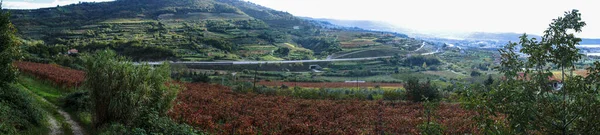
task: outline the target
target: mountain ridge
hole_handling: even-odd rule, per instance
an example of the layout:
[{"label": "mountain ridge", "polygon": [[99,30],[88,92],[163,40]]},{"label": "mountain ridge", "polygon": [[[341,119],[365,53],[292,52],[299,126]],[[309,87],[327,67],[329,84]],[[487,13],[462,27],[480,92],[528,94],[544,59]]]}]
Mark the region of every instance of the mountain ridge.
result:
[{"label": "mountain ridge", "polygon": [[[42,44],[46,46],[55,48],[61,52],[74,48],[84,52],[88,52],[104,48],[110,48],[135,60],[173,60],[196,61],[231,60],[290,60],[323,58],[330,54],[366,45],[394,45],[399,46],[401,42],[406,42],[408,46],[403,46],[399,49],[406,49],[419,45],[417,40],[393,32],[375,32],[361,29],[327,28],[318,22],[297,17],[289,13],[275,10],[249,2],[238,0],[180,0],[176,1],[164,0],[119,0],[110,2],[83,2],[76,4],[31,10],[9,10],[12,14],[12,20],[19,32],[20,37],[29,43]],[[27,45],[39,48],[38,45]],[[370,38],[363,36],[367,34]],[[377,40],[383,38],[387,40]]]}]

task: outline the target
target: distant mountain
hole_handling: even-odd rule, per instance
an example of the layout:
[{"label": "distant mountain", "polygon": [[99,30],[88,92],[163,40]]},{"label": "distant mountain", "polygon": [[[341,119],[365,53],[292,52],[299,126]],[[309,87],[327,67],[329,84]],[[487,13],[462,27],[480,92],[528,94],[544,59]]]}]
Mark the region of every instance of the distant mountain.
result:
[{"label": "distant mountain", "polygon": [[[523,35],[523,33],[500,33],[478,32],[460,33],[462,32],[444,32],[432,33],[420,32],[417,30],[412,30],[408,28],[404,28],[391,24],[383,22],[362,20],[347,20],[325,19],[315,19],[329,22],[333,24],[348,27],[354,27],[371,30],[384,31],[397,32],[404,33],[412,37],[436,41],[441,42],[456,43],[460,42],[464,44],[470,44],[467,42],[471,42],[479,45],[486,44],[492,46],[500,46],[504,45],[510,41],[517,42],[519,41],[519,37]],[[585,39],[579,44],[600,44],[600,39]],[[541,39],[539,35],[527,35],[531,38]]]}]

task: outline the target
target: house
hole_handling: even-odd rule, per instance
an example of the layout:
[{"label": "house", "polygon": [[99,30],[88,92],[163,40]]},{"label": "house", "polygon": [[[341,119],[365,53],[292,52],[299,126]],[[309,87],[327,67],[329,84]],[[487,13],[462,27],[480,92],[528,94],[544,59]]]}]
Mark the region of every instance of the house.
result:
[{"label": "house", "polygon": [[67,54],[71,56],[77,56],[78,54],[78,50],[76,49],[71,49],[67,51]]},{"label": "house", "polygon": [[[554,91],[560,91],[563,87],[564,86],[562,80],[553,76],[549,76],[548,79],[548,81],[551,83],[548,85],[551,85]],[[529,73],[526,77],[525,74],[526,73],[520,72],[518,75],[517,79],[522,80],[531,80],[531,76]],[[506,77],[502,77],[503,80],[506,80]]]}]

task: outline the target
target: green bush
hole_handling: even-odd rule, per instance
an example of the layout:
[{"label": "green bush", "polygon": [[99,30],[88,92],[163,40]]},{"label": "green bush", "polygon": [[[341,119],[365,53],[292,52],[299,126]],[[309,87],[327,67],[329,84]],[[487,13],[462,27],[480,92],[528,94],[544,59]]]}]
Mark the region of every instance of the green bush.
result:
[{"label": "green bush", "polygon": [[198,135],[203,134],[192,127],[188,125],[184,124],[180,124],[173,121],[169,118],[165,117],[160,117],[157,115],[150,115],[143,118],[144,124],[142,124],[146,126],[140,127],[131,127],[118,123],[114,123],[103,129],[101,131],[100,135],[155,135],[159,134],[164,135]]},{"label": "green bush", "polygon": [[202,74],[196,74],[192,75],[192,82],[196,83],[199,82],[207,83],[210,82],[210,79],[208,75]]},{"label": "green bush", "polygon": [[87,91],[82,91],[78,92],[75,92],[68,95],[64,98],[64,102],[63,107],[67,109],[79,112],[86,112],[90,111],[91,106],[92,106],[89,92]]},{"label": "green bush", "polygon": [[405,98],[414,102],[421,102],[426,100],[424,99],[433,100],[437,100],[439,97],[439,91],[438,91],[436,86],[433,85],[428,81],[424,83],[419,83],[419,80],[415,79],[416,78],[412,78],[407,81],[407,82],[405,87],[407,92],[406,96],[408,96]]},{"label": "green bush", "polygon": [[141,118],[155,114],[161,116],[166,116],[166,112],[170,109],[177,94],[179,88],[172,85],[167,85],[170,81],[170,74],[169,65],[166,63],[159,67],[152,67],[146,64],[135,66],[123,57],[117,56],[115,52],[106,50],[100,51],[95,54],[85,57],[86,73],[86,88],[90,90],[91,100],[93,106],[92,110],[94,126],[98,127],[112,123],[120,123],[127,126],[142,127],[144,123],[140,122]]},{"label": "green bush", "polygon": [[444,130],[444,129],[443,125],[439,124],[435,122],[428,122],[430,123],[425,122],[425,123],[418,125],[417,127],[421,132],[421,134],[426,135],[442,135]]},{"label": "green bush", "polygon": [[35,103],[34,100],[29,95],[14,87],[9,86],[5,88],[0,87],[0,134],[15,134],[20,131],[27,130],[28,128],[41,125],[44,118],[43,112],[40,108],[40,105]]}]

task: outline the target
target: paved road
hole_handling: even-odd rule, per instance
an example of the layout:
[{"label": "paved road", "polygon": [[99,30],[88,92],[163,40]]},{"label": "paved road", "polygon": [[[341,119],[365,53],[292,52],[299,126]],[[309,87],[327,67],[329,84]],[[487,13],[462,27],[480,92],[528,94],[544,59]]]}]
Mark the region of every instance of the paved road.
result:
[{"label": "paved road", "polygon": [[426,44],[426,42],[423,42],[421,47],[411,52],[415,52],[421,50]]},{"label": "paved road", "polygon": [[[172,64],[194,65],[243,65],[264,64],[280,64],[301,63],[306,63],[325,62],[330,62],[351,61],[358,61],[369,60],[373,60],[381,58],[390,58],[394,56],[369,57],[359,58],[352,58],[336,59],[332,59],[333,56],[329,55],[327,59],[323,60],[296,60],[274,61],[229,61],[207,62],[202,61],[190,62],[168,62]],[[162,62],[146,62],[150,65],[161,65],[164,63]],[[437,53],[439,53],[439,48],[437,51],[433,52],[425,53],[420,54],[422,55],[429,55]],[[417,51],[423,48],[426,44],[427,43],[423,42],[422,46],[413,52]],[[139,63],[135,63],[133,64],[139,65]]]}]

